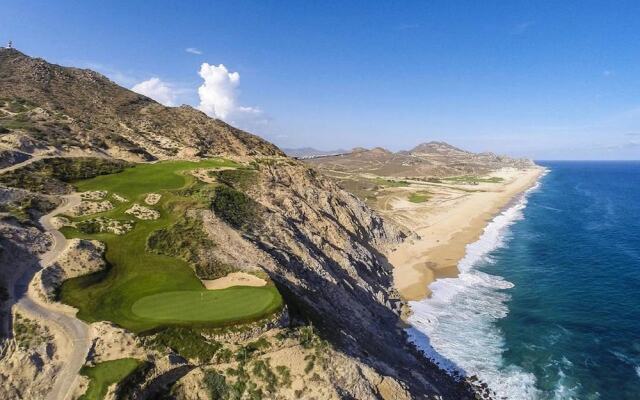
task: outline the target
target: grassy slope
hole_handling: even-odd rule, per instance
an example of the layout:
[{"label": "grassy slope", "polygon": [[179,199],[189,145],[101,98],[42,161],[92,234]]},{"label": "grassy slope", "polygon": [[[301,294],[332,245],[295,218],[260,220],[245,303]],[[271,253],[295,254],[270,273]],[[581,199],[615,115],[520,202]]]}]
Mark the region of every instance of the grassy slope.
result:
[{"label": "grassy slope", "polygon": [[[124,203],[113,202],[116,208],[99,215],[116,219],[132,219],[123,212],[134,202],[144,205],[144,198],[148,192],[162,193],[161,202],[151,207],[160,211],[160,219],[145,221],[138,220],[134,229],[126,234],[120,236],[106,233],[86,234],[69,227],[63,228],[63,232],[68,238],[77,237],[96,239],[105,243],[107,247],[105,257],[112,267],[108,272],[89,275],[64,281],[61,291],[61,300],[78,308],[78,317],[90,322],[104,320],[109,320],[135,332],[139,332],[170,324],[191,325],[195,323],[205,326],[256,318],[256,309],[243,312],[234,308],[232,299],[235,295],[239,297],[248,296],[258,299],[270,299],[269,303],[263,305],[264,310],[271,311],[280,307],[281,299],[274,287],[228,289],[228,300],[219,307],[218,313],[210,321],[200,318],[190,321],[178,318],[168,318],[156,319],[154,314],[142,311],[140,315],[133,312],[131,307],[141,298],[166,292],[184,291],[207,292],[188,264],[184,260],[146,252],[146,239],[153,231],[169,226],[182,216],[187,208],[209,206],[204,200],[179,195],[178,190],[194,182],[194,178],[190,175],[179,173],[194,168],[235,167],[239,166],[227,160],[207,160],[198,163],[178,161],[138,165],[121,173],[101,176],[76,183],[78,191],[104,190],[124,196],[131,201]],[[185,307],[198,309],[198,303],[183,303]],[[263,296],[263,291],[268,291],[271,296]],[[210,311],[203,309],[202,312],[211,315]],[[178,315],[180,310],[173,310]]]},{"label": "grassy slope", "polygon": [[422,203],[428,201],[431,196],[430,193],[426,192],[418,192],[414,193],[411,193],[408,199],[410,202],[417,203]]},{"label": "grassy slope", "polygon": [[108,361],[96,364],[94,367],[84,367],[80,373],[86,376],[91,380],[85,394],[78,399],[80,400],[100,400],[104,398],[107,392],[109,386],[120,381],[132,373],[142,362],[131,358],[125,358],[116,360]]}]

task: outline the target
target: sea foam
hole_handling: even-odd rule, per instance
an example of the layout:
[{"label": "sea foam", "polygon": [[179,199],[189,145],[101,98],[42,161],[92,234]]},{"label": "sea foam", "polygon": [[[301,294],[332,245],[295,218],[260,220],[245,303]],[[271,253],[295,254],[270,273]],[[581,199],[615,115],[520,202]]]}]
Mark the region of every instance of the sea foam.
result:
[{"label": "sea foam", "polygon": [[509,313],[506,303],[510,296],[503,290],[511,288],[513,284],[499,276],[484,273],[475,268],[478,264],[491,262],[490,253],[506,244],[510,236],[509,228],[513,223],[523,218],[523,210],[527,203],[527,195],[538,188],[537,183],[488,224],[477,241],[467,246],[465,257],[458,263],[459,277],[438,279],[429,286],[432,291],[432,298],[409,302],[413,312],[409,320],[412,326],[407,330],[412,341],[443,369],[468,376],[476,375],[482,380],[500,397],[524,399],[534,399],[540,397],[535,385],[535,376],[514,365],[505,365],[502,355],[505,346],[503,334],[494,322],[498,319],[503,318]]}]

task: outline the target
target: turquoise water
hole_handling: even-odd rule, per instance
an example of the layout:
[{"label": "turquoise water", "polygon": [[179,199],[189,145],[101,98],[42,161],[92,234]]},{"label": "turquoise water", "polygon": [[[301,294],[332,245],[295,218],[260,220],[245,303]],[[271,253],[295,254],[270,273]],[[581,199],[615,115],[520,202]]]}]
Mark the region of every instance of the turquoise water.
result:
[{"label": "turquoise water", "polygon": [[549,171],[539,185],[493,221],[478,242],[468,247],[467,255],[460,265],[460,278],[440,280],[431,285],[435,294],[432,299],[412,303],[414,329],[410,332],[418,344],[444,367],[478,375],[500,396],[512,399],[640,399],[640,162],[544,162]]}]

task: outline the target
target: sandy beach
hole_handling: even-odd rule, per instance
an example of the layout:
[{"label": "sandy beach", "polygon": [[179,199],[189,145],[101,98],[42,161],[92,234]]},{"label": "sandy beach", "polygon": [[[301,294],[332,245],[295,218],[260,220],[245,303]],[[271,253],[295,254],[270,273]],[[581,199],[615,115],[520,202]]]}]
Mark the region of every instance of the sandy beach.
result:
[{"label": "sandy beach", "polygon": [[430,185],[429,190],[432,196],[427,202],[420,204],[411,203],[399,197],[391,200],[385,213],[393,219],[418,235],[419,239],[410,239],[387,256],[394,267],[394,279],[396,287],[405,300],[419,300],[430,295],[429,284],[436,279],[443,277],[454,277],[458,274],[457,263],[464,256],[466,245],[477,240],[490,220],[509,204],[515,197],[534,185],[544,170],[536,167],[524,170],[504,169],[490,174],[504,179],[499,183],[481,183],[477,185]]}]

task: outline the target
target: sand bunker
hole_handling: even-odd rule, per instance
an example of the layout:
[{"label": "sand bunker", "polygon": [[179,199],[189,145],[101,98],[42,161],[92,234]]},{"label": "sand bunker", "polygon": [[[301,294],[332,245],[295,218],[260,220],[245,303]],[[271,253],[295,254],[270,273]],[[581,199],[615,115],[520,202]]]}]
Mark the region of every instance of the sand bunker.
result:
[{"label": "sand bunker", "polygon": [[207,289],[211,290],[228,288],[234,286],[252,286],[257,287],[264,286],[268,283],[263,279],[245,272],[233,272],[221,278],[213,280],[201,280]]},{"label": "sand bunker", "polygon": [[132,215],[139,219],[144,220],[154,220],[160,218],[160,213],[156,210],[151,209],[140,205],[136,203],[132,207],[125,211],[126,214]]},{"label": "sand bunker", "polygon": [[88,192],[84,192],[80,193],[80,195],[81,199],[86,200],[101,200],[106,196],[107,192],[108,191],[86,191]]},{"label": "sand bunker", "polygon": [[148,193],[145,199],[145,203],[149,204],[150,205],[154,205],[158,203],[161,198],[161,195],[157,193]]},{"label": "sand bunker", "polygon": [[107,200],[98,202],[94,201],[83,201],[78,205],[72,208],[69,213],[74,216],[81,216],[99,213],[108,211],[114,208],[112,203]]},{"label": "sand bunker", "polygon": [[114,193],[112,195],[113,199],[119,202],[129,202],[127,201],[129,200],[124,197]]}]

